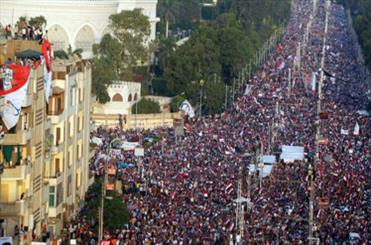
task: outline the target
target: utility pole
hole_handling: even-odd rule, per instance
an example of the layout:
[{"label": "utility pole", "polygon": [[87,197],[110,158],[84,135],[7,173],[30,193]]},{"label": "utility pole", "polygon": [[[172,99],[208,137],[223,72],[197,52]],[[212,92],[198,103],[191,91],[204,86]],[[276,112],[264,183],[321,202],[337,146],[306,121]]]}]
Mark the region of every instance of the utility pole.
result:
[{"label": "utility pole", "polygon": [[202,103],[203,93],[203,89],[204,81],[202,80],[200,80],[201,89],[200,92],[200,101],[199,116],[200,120],[202,120]]},{"label": "utility pole", "polygon": [[229,85],[225,84],[225,109],[227,109],[228,103],[228,86]]},{"label": "utility pole", "polygon": [[237,189],[237,201],[236,220],[236,227],[238,231],[238,233],[239,239],[237,240],[243,241],[244,233],[244,209],[242,203],[242,186],[243,170],[242,165],[239,170],[238,191]]},{"label": "utility pole", "polygon": [[[106,156],[104,168],[104,174],[102,186],[101,205],[101,206],[99,209],[99,229],[98,234],[99,232],[98,239],[98,243],[101,244],[99,243],[103,240],[104,224],[104,201],[106,194],[107,173],[108,169],[108,162],[107,162],[109,157],[107,156]],[[109,148],[108,150],[108,155],[109,153]]]}]

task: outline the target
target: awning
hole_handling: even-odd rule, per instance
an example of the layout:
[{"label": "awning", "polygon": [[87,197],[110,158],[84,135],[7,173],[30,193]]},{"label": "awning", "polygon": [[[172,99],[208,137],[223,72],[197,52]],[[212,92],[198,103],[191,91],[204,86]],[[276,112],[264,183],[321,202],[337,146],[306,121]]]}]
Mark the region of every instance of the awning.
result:
[{"label": "awning", "polygon": [[29,49],[27,49],[22,51],[16,52],[16,57],[19,58],[40,58],[41,55],[43,55],[39,52],[35,50]]},{"label": "awning", "polygon": [[6,162],[9,163],[12,159],[13,146],[11,145],[3,145],[2,148],[3,155]]}]

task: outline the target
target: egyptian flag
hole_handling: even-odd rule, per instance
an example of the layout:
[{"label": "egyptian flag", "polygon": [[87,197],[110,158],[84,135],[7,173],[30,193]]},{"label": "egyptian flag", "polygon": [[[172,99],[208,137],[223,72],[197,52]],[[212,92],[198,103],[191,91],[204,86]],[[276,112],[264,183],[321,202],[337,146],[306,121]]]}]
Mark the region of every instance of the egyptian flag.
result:
[{"label": "egyptian flag", "polygon": [[47,103],[48,103],[49,97],[51,94],[51,90],[52,70],[52,47],[48,40],[46,39],[45,39],[42,45],[42,53],[43,55],[41,59],[42,59],[42,63],[44,63],[44,84],[45,98]]},{"label": "egyptian flag", "polygon": [[4,79],[4,83],[10,83],[10,89],[6,90],[0,90],[0,96],[5,96],[5,101],[4,105],[0,110],[0,114],[5,125],[8,130],[14,127],[17,123],[21,112],[21,108],[26,96],[27,91],[30,78],[30,74],[31,68],[28,66],[24,66],[12,64],[7,66],[12,71],[6,74],[10,75]]},{"label": "egyptian flag", "polygon": [[226,186],[225,191],[226,193],[231,194],[233,190],[233,185],[234,184],[230,183]]},{"label": "egyptian flag", "polygon": [[326,137],[326,138],[321,139],[317,142],[321,145],[327,145],[329,141],[330,140]]}]

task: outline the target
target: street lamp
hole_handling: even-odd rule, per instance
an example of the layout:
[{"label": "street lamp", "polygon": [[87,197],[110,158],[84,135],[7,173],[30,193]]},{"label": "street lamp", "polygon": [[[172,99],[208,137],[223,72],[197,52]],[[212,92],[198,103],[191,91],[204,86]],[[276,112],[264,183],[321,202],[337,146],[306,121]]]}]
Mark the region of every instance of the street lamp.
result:
[{"label": "street lamp", "polygon": [[199,118],[202,119],[202,104],[203,90],[204,80],[201,79],[199,82],[201,87],[200,92],[200,107],[199,114]]}]

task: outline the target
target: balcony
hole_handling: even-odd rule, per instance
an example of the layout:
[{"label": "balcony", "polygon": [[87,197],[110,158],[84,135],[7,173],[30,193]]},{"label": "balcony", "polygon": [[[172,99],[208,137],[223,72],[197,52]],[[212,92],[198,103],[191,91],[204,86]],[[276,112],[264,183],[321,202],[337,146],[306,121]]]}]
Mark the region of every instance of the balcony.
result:
[{"label": "balcony", "polygon": [[45,122],[45,130],[47,130],[51,128],[51,119],[47,118]]},{"label": "balcony", "polygon": [[48,111],[48,118],[50,118],[52,124],[59,124],[61,122],[66,120],[66,114],[65,110],[59,110],[55,111]]},{"label": "balcony", "polygon": [[0,216],[24,216],[26,212],[27,206],[27,202],[24,200],[20,200],[15,202],[9,203],[0,203]]},{"label": "balcony", "polygon": [[4,134],[4,138],[3,143],[5,145],[23,145],[27,144],[27,141],[31,139],[32,135],[32,133],[30,129],[16,129],[16,132],[14,133],[10,133],[8,132]]},{"label": "balcony", "polygon": [[5,168],[2,176],[2,180],[24,180],[30,172],[30,166],[28,165],[20,165],[22,166],[17,166],[13,167]]},{"label": "balcony", "polygon": [[44,184],[49,184],[51,186],[56,186],[63,181],[63,173],[59,173],[54,176],[45,177],[48,183],[44,182]]},{"label": "balcony", "polygon": [[61,142],[57,145],[55,145],[51,146],[50,150],[51,154],[57,154],[64,151],[64,142]]},{"label": "balcony", "polygon": [[49,219],[50,218],[55,218],[60,214],[62,213],[62,204],[61,202],[58,206],[54,207],[49,207],[48,212]]}]

